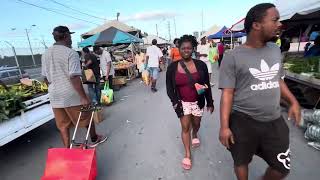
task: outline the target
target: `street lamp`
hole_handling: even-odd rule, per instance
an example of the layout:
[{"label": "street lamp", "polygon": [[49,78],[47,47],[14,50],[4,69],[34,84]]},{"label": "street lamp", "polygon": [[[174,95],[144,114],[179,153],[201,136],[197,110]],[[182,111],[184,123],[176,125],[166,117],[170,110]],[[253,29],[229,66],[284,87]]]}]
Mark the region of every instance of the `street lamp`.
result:
[{"label": "street lamp", "polygon": [[[27,37],[30,50],[33,62],[33,65],[36,66],[36,64],[32,48],[30,41],[29,35],[31,28],[37,26],[33,24],[34,25],[31,25],[29,29],[27,28],[25,28],[26,35]],[[16,30],[16,28],[11,28],[12,31]]]},{"label": "street lamp", "polygon": [[33,65],[36,66],[36,64],[33,52],[31,45],[29,36],[29,32],[31,29],[31,28],[36,26],[37,25],[32,25],[28,31],[27,27],[25,30],[27,37],[28,41],[31,54],[33,62]]},{"label": "street lamp", "polygon": [[16,53],[15,48],[10,42],[6,41],[3,41],[6,43],[11,47],[13,52],[16,63],[16,65],[19,71],[20,77],[22,77],[22,73],[20,67],[17,57]]}]

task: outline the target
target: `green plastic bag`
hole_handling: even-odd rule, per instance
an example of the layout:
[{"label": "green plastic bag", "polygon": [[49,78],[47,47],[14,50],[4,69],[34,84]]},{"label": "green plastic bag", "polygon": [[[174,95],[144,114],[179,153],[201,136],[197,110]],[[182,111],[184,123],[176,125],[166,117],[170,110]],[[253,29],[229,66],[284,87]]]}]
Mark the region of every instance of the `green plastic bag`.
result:
[{"label": "green plastic bag", "polygon": [[105,82],[104,88],[105,89],[101,90],[101,104],[107,105],[112,103],[113,101],[114,94],[113,90],[109,88],[109,82],[107,82],[109,81]]},{"label": "green plastic bag", "polygon": [[218,61],[219,57],[218,51],[216,47],[211,47],[210,49],[208,58],[209,60],[212,64]]}]

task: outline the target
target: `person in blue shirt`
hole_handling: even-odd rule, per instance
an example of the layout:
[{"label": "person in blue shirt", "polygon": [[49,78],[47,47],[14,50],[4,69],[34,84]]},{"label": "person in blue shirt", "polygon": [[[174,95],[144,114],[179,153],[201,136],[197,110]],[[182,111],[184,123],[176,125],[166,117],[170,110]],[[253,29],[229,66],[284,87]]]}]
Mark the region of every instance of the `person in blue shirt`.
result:
[{"label": "person in blue shirt", "polygon": [[314,42],[314,45],[306,52],[305,57],[309,57],[320,56],[320,36],[318,35]]}]

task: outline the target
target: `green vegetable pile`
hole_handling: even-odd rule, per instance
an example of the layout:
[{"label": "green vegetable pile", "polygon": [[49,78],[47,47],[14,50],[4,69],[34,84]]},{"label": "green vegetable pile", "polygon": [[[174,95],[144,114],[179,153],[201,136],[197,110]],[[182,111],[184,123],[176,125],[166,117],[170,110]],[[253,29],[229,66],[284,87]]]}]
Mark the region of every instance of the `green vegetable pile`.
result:
[{"label": "green vegetable pile", "polygon": [[20,114],[22,109],[23,111],[26,107],[26,106],[23,102],[27,100],[31,99],[36,95],[40,93],[46,93],[48,89],[45,83],[44,83],[37,81],[32,81],[32,86],[29,86],[21,84],[15,84],[11,86],[0,85],[0,123],[13,117]]},{"label": "green vegetable pile", "polygon": [[320,57],[301,58],[293,57],[291,58],[286,58],[285,61],[284,65],[284,69],[296,74],[307,73],[311,74],[314,78],[316,78],[320,79],[320,74],[319,65]]}]

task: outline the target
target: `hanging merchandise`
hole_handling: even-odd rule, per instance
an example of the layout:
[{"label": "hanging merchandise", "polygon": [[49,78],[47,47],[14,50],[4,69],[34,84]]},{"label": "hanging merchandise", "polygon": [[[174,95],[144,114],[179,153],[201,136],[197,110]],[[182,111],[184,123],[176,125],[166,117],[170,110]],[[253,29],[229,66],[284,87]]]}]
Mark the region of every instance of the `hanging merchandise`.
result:
[{"label": "hanging merchandise", "polygon": [[315,124],[316,124],[320,125],[320,109],[318,109],[314,111],[313,115],[313,119],[312,123]]},{"label": "hanging merchandise", "polygon": [[320,142],[320,126],[314,125],[310,125],[307,129],[305,133],[305,138],[311,141],[315,141]]},{"label": "hanging merchandise", "polygon": [[311,123],[313,123],[313,116],[314,110],[308,109],[305,109],[301,110],[301,120],[300,127],[304,128],[306,129],[308,124]]}]

